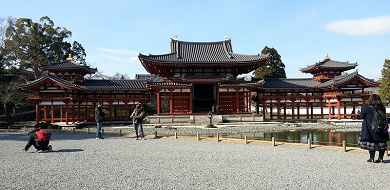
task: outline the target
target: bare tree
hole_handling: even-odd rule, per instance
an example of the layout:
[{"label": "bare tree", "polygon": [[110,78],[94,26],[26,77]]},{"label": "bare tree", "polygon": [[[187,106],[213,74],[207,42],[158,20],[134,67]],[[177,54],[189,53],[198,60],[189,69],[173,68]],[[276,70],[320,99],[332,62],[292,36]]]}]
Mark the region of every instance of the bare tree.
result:
[{"label": "bare tree", "polygon": [[8,116],[11,114],[8,112],[9,108],[8,106],[12,103],[13,112],[15,113],[17,108],[22,105],[26,103],[27,94],[22,91],[21,91],[19,87],[21,83],[16,81],[11,81],[13,82],[2,82],[0,85],[0,102],[2,102],[5,115]]}]

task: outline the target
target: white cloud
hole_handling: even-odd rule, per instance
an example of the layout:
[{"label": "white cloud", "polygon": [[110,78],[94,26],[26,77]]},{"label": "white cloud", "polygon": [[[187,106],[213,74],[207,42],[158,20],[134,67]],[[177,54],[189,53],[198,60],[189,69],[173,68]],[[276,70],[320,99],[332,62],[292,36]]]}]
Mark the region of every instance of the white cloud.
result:
[{"label": "white cloud", "polygon": [[390,16],[385,16],[381,17],[375,17],[358,20],[345,20],[337,21],[329,23],[325,26],[325,29],[329,31],[343,34],[348,35],[358,36],[379,35],[386,34],[390,34]]}]

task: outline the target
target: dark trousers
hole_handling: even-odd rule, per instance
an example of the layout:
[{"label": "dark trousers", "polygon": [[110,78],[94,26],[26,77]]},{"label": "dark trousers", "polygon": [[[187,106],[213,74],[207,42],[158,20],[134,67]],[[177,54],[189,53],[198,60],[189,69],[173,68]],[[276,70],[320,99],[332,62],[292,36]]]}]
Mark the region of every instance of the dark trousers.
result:
[{"label": "dark trousers", "polygon": [[35,133],[30,133],[32,134],[29,134],[28,138],[28,142],[25,148],[25,150],[29,149],[32,146],[34,146],[35,149],[40,150],[48,150],[49,141],[44,142],[40,141],[35,141],[36,135],[33,134]]},{"label": "dark trousers", "polygon": [[[383,160],[384,154],[386,150],[385,149],[381,149],[380,151],[379,149],[379,155],[378,159]],[[372,159],[374,159],[375,155],[375,151],[371,151],[371,149],[369,152],[371,160]]]}]

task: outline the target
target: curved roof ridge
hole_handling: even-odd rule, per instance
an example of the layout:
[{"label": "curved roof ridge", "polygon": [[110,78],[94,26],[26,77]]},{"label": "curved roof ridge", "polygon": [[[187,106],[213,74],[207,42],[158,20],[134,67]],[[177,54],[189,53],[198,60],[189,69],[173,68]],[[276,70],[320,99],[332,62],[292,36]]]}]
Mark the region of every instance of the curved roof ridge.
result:
[{"label": "curved roof ridge", "polygon": [[172,42],[184,43],[189,44],[221,44],[219,43],[227,42],[231,43],[231,39],[219,41],[214,41],[210,42],[206,41],[199,41],[195,42],[187,41],[176,40],[171,38]]}]

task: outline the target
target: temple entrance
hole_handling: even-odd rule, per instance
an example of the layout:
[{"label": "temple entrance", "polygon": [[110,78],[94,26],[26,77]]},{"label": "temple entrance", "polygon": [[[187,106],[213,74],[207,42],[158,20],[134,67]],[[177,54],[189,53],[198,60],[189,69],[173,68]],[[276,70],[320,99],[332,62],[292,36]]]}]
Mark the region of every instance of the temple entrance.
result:
[{"label": "temple entrance", "polygon": [[208,113],[210,110],[211,112],[212,107],[214,104],[214,84],[194,84],[193,113]]}]

